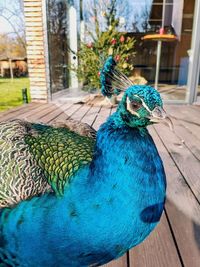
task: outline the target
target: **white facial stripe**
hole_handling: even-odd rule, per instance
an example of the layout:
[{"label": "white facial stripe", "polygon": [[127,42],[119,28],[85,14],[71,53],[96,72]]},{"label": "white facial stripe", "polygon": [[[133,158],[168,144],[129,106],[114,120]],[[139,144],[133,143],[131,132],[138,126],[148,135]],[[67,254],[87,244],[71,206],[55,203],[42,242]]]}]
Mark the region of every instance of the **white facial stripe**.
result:
[{"label": "white facial stripe", "polygon": [[132,110],[131,105],[131,103],[129,99],[127,97],[127,109],[131,114],[136,116],[140,118],[140,116],[136,111]]},{"label": "white facial stripe", "polygon": [[152,112],[148,107],[144,101],[143,99],[136,95],[133,95],[136,97],[140,99],[142,103],[143,107],[145,107],[145,108],[151,115]]}]

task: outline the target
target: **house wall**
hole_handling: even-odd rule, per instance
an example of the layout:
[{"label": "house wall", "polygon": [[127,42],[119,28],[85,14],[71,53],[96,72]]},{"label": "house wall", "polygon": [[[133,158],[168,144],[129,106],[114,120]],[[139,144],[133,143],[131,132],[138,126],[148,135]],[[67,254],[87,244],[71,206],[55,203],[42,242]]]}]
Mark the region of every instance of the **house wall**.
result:
[{"label": "house wall", "polygon": [[24,0],[24,4],[26,32],[27,50],[28,66],[30,82],[30,89],[31,97],[32,101],[39,102],[47,102],[49,97],[49,90],[48,73],[47,64],[48,60],[46,51],[47,47],[45,39],[46,30],[43,18],[46,13],[44,9],[45,9],[44,0]]}]

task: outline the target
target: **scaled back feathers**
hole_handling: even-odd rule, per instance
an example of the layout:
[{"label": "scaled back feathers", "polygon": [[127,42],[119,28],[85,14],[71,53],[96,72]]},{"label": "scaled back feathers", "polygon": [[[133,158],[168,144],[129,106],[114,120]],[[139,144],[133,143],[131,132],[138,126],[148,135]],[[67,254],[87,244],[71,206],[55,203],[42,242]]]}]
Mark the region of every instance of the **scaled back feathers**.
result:
[{"label": "scaled back feathers", "polygon": [[95,131],[88,125],[81,123],[77,126],[78,123],[70,120],[69,127],[67,122],[54,126],[39,124],[35,124],[18,120],[14,120],[0,123],[0,149],[3,153],[0,153],[0,208],[16,204],[22,200],[53,190],[58,195],[62,195],[65,187],[70,181],[72,176],[82,167],[87,164],[92,160],[95,140]]}]

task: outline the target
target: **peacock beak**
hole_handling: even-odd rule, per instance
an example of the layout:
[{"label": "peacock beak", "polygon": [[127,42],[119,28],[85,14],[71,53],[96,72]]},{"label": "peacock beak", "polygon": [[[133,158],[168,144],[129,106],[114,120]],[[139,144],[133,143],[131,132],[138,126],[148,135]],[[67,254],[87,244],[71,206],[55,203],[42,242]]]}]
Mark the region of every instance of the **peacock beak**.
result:
[{"label": "peacock beak", "polygon": [[167,116],[167,115],[164,109],[158,106],[156,107],[155,107],[151,113],[151,116],[156,119],[162,120],[166,118]]},{"label": "peacock beak", "polygon": [[171,118],[168,116],[164,109],[159,106],[158,106],[154,108],[152,112],[151,110],[151,114],[149,118],[151,122],[157,123],[162,122],[168,125],[171,130],[173,131],[174,128],[173,125]]}]

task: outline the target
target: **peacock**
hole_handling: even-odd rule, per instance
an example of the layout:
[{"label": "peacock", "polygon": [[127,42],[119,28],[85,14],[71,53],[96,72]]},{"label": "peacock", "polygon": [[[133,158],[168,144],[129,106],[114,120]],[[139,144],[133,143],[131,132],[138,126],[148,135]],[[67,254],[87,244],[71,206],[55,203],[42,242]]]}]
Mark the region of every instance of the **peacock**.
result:
[{"label": "peacock", "polygon": [[123,95],[116,112],[112,114],[97,132],[91,127],[86,124],[69,120],[62,124],[48,125],[18,120],[0,122],[0,266],[29,267],[74,267],[99,266],[123,255],[126,251],[142,242],[152,231],[158,223],[163,212],[166,194],[166,179],[163,164],[152,138],[146,127],[153,123],[166,120],[167,116],[163,109],[163,105],[159,92],[152,87],[145,85],[133,85],[129,79],[118,70],[114,59],[110,56],[102,67],[100,77],[103,95],[110,97],[120,91]]}]

